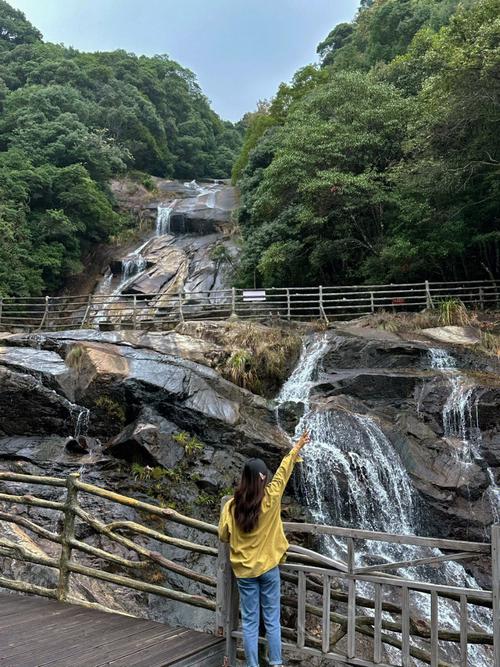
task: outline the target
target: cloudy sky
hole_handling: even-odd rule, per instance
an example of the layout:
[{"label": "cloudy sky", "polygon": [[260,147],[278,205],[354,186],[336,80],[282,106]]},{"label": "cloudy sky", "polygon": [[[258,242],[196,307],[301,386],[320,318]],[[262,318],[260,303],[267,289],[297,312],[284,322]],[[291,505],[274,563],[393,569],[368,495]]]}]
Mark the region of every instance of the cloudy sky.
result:
[{"label": "cloudy sky", "polygon": [[149,55],[164,53],[193,70],[216,111],[224,118],[237,121],[246,111],[255,109],[257,100],[272,97],[281,81],[289,80],[298,68],[315,60],[317,45],[337,22],[352,20],[360,0],[8,0],[11,4],[25,12],[27,18],[41,30],[46,40],[64,44],[83,50],[111,50],[121,48],[131,52]]}]

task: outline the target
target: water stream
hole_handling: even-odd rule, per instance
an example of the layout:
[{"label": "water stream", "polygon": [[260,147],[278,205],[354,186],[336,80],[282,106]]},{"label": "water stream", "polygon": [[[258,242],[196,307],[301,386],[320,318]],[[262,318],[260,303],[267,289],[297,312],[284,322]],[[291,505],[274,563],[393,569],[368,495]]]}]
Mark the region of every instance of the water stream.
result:
[{"label": "water stream", "polygon": [[[283,387],[278,398],[278,406],[290,402],[302,404],[305,410],[296,428],[296,437],[306,429],[311,434],[311,441],[305,450],[301,484],[303,495],[312,518],[317,523],[404,534],[425,534],[423,506],[397,453],[374,418],[347,409],[336,403],[335,407],[323,405],[321,400],[315,401],[310,389],[321,376],[322,359],[328,350],[340,342],[326,335],[309,339],[305,344],[297,367]],[[440,551],[409,546],[368,541],[356,548],[356,565],[403,561],[434,555],[441,555]],[[449,562],[435,567],[423,566],[400,569],[396,574],[410,578],[467,587],[479,587],[459,563]],[[440,600],[440,625],[455,629],[459,627],[457,603]],[[330,536],[323,539],[322,547],[326,553],[336,558],[346,560],[346,547],[342,540]],[[411,597],[412,613],[430,618],[430,596],[415,593]],[[470,651],[471,667],[490,667],[491,655],[488,649],[472,647]],[[480,627],[488,626],[489,616],[473,608],[470,621]],[[358,589],[363,595],[372,596],[372,585],[360,583]],[[388,655],[398,661],[399,651],[390,648]],[[456,656],[456,651],[450,649],[449,657]]]},{"label": "water stream", "polygon": [[443,407],[442,416],[443,421],[444,437],[460,441],[460,447],[455,450],[458,462],[465,467],[477,464],[485,471],[489,480],[489,485],[482,498],[489,506],[495,522],[500,522],[500,498],[496,486],[494,473],[486,463],[481,453],[481,443],[482,437],[479,423],[478,406],[480,395],[476,386],[472,380],[458,370],[456,359],[445,350],[441,348],[432,348],[429,352],[430,367],[442,373],[449,385],[450,389],[448,397]]},{"label": "water stream", "polygon": [[74,405],[74,414],[76,414],[75,422],[75,426],[73,436],[76,439],[87,434],[90,418],[90,410],[87,408]]},{"label": "water stream", "polygon": [[156,236],[162,236],[167,234],[171,234],[171,216],[174,209],[177,203],[177,200],[174,200],[166,206],[158,206],[156,226]]}]

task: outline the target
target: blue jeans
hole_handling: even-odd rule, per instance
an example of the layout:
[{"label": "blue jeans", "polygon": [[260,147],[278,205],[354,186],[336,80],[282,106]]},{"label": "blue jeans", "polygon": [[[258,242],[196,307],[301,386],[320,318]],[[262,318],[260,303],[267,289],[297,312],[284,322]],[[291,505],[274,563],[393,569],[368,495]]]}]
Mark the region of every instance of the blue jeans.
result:
[{"label": "blue jeans", "polygon": [[258,643],[261,608],[269,647],[269,665],[282,665],[280,614],[280,576],[279,567],[275,567],[257,578],[237,578],[240,597],[240,607],[242,620],[245,655],[248,667],[259,667],[258,654]]}]

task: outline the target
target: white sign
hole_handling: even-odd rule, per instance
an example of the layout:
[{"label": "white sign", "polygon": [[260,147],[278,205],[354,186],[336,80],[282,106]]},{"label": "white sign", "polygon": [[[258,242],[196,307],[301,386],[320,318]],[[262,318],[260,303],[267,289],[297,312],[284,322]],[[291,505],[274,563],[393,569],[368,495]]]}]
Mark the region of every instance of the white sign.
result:
[{"label": "white sign", "polygon": [[261,302],[266,301],[266,290],[243,290],[243,302]]}]

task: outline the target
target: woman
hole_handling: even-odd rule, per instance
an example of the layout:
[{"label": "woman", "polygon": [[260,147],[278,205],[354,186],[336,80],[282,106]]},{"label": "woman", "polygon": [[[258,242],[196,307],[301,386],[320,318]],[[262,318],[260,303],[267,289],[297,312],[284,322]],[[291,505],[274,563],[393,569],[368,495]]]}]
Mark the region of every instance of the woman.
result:
[{"label": "woman", "polygon": [[233,497],[225,504],[219,524],[219,538],[230,545],[230,561],[238,584],[244,641],[244,645],[247,667],[258,667],[258,638],[261,607],[269,646],[269,665],[282,666],[280,616],[280,584],[279,563],[283,561],[289,545],[284,533],[281,517],[281,499],[301,450],[309,440],[309,435],[305,432],[286,456],[271,481],[269,471],[261,459],[251,459],[244,466],[241,481]]}]

